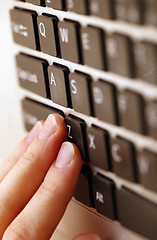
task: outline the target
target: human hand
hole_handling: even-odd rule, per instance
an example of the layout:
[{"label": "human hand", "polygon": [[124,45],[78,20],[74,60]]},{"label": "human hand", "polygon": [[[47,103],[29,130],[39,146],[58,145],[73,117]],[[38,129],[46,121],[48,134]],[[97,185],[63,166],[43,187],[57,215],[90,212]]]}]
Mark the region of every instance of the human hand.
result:
[{"label": "human hand", "polygon": [[[5,161],[0,164],[0,239],[5,240],[49,240],[62,217],[70,200],[73,195],[74,191],[80,171],[82,163],[81,155],[77,147],[71,143],[65,142],[67,133],[64,119],[58,115],[50,115],[45,122],[38,122],[25,139],[21,142],[10,156]],[[76,237],[75,240],[101,240],[96,234],[87,234]]]}]

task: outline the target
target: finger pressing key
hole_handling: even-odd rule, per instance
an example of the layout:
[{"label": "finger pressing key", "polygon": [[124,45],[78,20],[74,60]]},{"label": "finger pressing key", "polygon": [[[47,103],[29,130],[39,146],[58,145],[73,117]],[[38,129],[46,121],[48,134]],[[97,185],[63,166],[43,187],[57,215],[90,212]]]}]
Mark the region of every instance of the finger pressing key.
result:
[{"label": "finger pressing key", "polygon": [[25,153],[10,171],[1,183],[0,186],[0,239],[2,239],[3,234],[6,229],[13,220],[21,211],[36,192],[43,180],[48,170],[56,158],[59,150],[62,143],[66,138],[66,128],[64,120],[61,116],[57,115],[49,115],[42,128],[42,129],[30,145]]},{"label": "finger pressing key", "polygon": [[[52,234],[62,217],[64,213],[68,203],[73,195],[74,189],[81,169],[82,161],[80,153],[77,147],[70,142],[63,143],[56,160],[52,165],[49,170],[44,180],[38,190],[30,201],[23,210],[11,224],[4,234],[3,240],[13,239],[45,240],[50,238]],[[23,238],[19,238],[20,235]]]}]

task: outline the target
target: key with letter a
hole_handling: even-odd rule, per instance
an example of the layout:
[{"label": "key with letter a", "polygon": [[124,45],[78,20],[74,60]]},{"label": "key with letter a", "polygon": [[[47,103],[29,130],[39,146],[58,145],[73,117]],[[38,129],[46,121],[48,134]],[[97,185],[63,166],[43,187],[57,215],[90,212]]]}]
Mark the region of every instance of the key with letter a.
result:
[{"label": "key with letter a", "polygon": [[65,107],[67,107],[71,105],[70,102],[70,94],[68,86],[69,86],[68,78],[69,70],[65,66],[54,64],[53,66],[49,66],[48,69],[49,80],[50,92],[51,99],[52,101]]},{"label": "key with letter a", "polygon": [[61,49],[61,57],[63,57],[63,59],[78,63],[80,62],[79,44],[78,41],[78,26],[79,26],[76,22],[64,21],[58,23],[59,37]]}]

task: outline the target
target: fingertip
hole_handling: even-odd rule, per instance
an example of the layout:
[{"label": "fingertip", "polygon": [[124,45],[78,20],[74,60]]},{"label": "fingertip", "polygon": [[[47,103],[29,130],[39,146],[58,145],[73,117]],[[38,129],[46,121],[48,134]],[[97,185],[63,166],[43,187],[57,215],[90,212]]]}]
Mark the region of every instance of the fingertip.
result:
[{"label": "fingertip", "polygon": [[53,114],[54,119],[55,118],[57,125],[59,129],[60,130],[61,130],[63,134],[65,139],[67,138],[67,129],[64,119],[64,117],[59,114]]},{"label": "fingertip", "polygon": [[64,117],[59,114],[55,113],[53,114],[52,114],[55,118],[56,119],[61,120],[59,121],[64,121]]},{"label": "fingertip", "polygon": [[74,163],[75,165],[79,163],[81,166],[82,162],[82,158],[79,150],[77,146],[74,144],[70,142],[64,142],[62,145],[56,160],[55,165],[58,168],[64,168]]},{"label": "fingertip", "polygon": [[57,123],[63,125],[65,127],[66,127],[64,119],[64,117],[59,114],[55,114],[57,113],[53,114],[52,114],[55,119]]},{"label": "fingertip", "polygon": [[[45,121],[43,121],[42,127],[39,132],[39,134],[37,134],[39,139],[44,140],[46,140],[52,137],[53,136],[58,134],[62,136],[63,142],[66,139],[67,135],[66,126],[64,120],[64,119],[61,115],[57,114],[49,114]],[[39,123],[41,123],[40,121]]]}]

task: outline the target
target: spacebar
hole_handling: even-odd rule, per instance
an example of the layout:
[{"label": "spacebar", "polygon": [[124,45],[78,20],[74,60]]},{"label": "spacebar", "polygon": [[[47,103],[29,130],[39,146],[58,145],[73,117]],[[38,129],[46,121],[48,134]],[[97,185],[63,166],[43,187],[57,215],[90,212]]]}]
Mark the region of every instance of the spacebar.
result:
[{"label": "spacebar", "polygon": [[152,240],[156,240],[157,238],[157,205],[142,197],[134,193],[126,188],[122,187],[121,189],[117,190],[117,199],[118,217],[120,222],[126,227],[144,236],[144,237],[148,238]]}]

